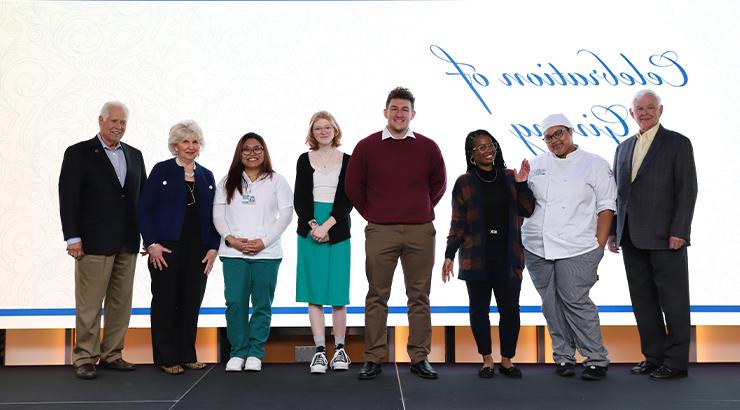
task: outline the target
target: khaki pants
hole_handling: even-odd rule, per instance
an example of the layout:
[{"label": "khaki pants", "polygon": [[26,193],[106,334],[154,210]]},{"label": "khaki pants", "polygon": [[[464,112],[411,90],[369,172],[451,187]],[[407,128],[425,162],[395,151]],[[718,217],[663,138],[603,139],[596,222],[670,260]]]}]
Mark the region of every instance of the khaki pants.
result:
[{"label": "khaki pants", "polygon": [[[75,263],[76,340],[73,352],[73,363],[76,367],[87,363],[94,364],[98,361],[110,362],[120,358],[126,332],[128,328],[131,311],[133,284],[136,257],[136,253],[120,253],[112,255],[85,255]],[[100,341],[101,306],[104,301],[105,329],[102,345]]]},{"label": "khaki pants", "polygon": [[388,353],[387,338],[387,320],[388,308],[387,303],[390,296],[394,272],[400,258],[403,271],[407,298],[409,330],[407,350],[412,363],[426,359],[430,351],[431,343],[430,292],[432,271],[434,262],[435,236],[436,232],[432,223],[417,225],[382,225],[369,223],[365,229],[366,273],[369,286],[365,306],[365,361],[380,363],[384,361]]}]

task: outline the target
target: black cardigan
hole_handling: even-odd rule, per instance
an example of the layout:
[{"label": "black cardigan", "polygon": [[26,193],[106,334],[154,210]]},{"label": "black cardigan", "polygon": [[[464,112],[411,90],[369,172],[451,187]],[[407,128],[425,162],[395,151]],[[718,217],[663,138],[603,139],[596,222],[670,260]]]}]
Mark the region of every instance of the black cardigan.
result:
[{"label": "black cardigan", "polygon": [[[311,229],[308,222],[314,218],[313,177],[314,170],[309,161],[308,153],[304,153],[297,159],[296,178],[294,188],[294,209],[298,216],[297,233],[306,238]],[[349,215],[352,209],[352,205],[346,195],[344,188],[345,173],[351,156],[344,153],[335,197],[330,214],[337,222],[329,231],[329,244],[338,243],[350,238],[350,229],[351,223]]]}]

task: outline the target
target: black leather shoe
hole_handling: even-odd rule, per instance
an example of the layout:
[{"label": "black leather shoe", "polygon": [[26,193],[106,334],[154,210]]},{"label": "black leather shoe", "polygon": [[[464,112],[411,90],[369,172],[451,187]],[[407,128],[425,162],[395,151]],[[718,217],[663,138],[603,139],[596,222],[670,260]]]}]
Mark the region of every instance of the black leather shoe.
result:
[{"label": "black leather shoe", "polygon": [[487,379],[492,378],[495,376],[495,372],[493,368],[485,366],[480,369],[479,369],[478,373],[479,377]]},{"label": "black leather shoe", "polygon": [[410,369],[411,372],[416,374],[423,378],[428,379],[437,379],[438,376],[436,371],[433,368],[427,359],[411,364]]},{"label": "black leather shoe", "polygon": [[687,377],[687,370],[681,370],[673,369],[669,367],[665,366],[660,366],[659,368],[650,373],[649,378],[656,380],[663,380],[676,378]]},{"label": "black leather shoe", "polygon": [[632,374],[643,375],[648,375],[659,368],[659,366],[648,361],[641,361],[641,362],[632,367],[630,371]]},{"label": "black leather shoe", "polygon": [[498,368],[500,373],[510,378],[516,379],[520,379],[523,377],[522,373],[520,369],[512,365],[511,367],[507,368],[502,365],[499,365]]},{"label": "black leather shoe", "polygon": [[131,371],[135,370],[135,365],[131,363],[124,361],[121,357],[111,362],[105,362],[101,360],[98,365],[98,367],[103,368],[119,371]]},{"label": "black leather shoe", "polygon": [[86,363],[79,366],[75,367],[75,374],[77,378],[84,379],[93,379],[97,377],[95,365],[90,363]]},{"label": "black leather shoe", "polygon": [[362,367],[358,375],[358,379],[363,380],[369,380],[373,379],[379,375],[382,371],[381,364],[372,362],[365,362]]}]

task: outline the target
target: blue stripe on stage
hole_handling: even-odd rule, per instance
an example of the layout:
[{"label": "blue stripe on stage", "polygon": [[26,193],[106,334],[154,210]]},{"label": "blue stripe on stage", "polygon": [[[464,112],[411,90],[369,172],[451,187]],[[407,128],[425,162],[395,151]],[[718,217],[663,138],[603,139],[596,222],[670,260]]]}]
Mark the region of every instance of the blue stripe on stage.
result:
[{"label": "blue stripe on stage", "polygon": [[[74,316],[75,312],[74,308],[39,308],[37,309],[0,309],[0,317],[48,316]],[[740,313],[740,305],[692,305],[690,311],[696,313]],[[431,312],[437,314],[467,314],[469,310],[467,306],[431,306]],[[600,313],[631,313],[633,308],[629,305],[606,305],[598,306]],[[273,314],[307,314],[307,307],[272,307]],[[202,307],[199,313],[203,315],[223,315],[226,309],[222,307]],[[541,313],[541,306],[532,305],[530,306],[520,306],[521,313]],[[408,308],[404,306],[389,306],[389,314],[406,314]],[[346,311],[350,314],[364,314],[364,306],[348,306]],[[132,308],[132,315],[150,315],[150,308]],[[490,308],[490,313],[497,313],[498,309],[494,306]],[[332,311],[327,307],[324,312],[329,313]]]}]

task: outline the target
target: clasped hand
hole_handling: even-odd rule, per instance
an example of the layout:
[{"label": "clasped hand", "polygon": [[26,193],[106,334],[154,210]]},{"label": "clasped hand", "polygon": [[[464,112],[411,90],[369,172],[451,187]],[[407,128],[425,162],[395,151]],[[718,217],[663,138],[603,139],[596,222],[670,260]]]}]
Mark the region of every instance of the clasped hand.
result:
[{"label": "clasped hand", "polygon": [[311,237],[317,242],[321,243],[328,242],[329,240],[328,228],[323,225],[314,225],[311,230]]},{"label": "clasped hand", "polygon": [[264,242],[260,239],[254,239],[250,240],[246,238],[239,238],[230,236],[228,240],[231,247],[247,255],[252,256],[256,255],[260,252],[265,248]]}]

